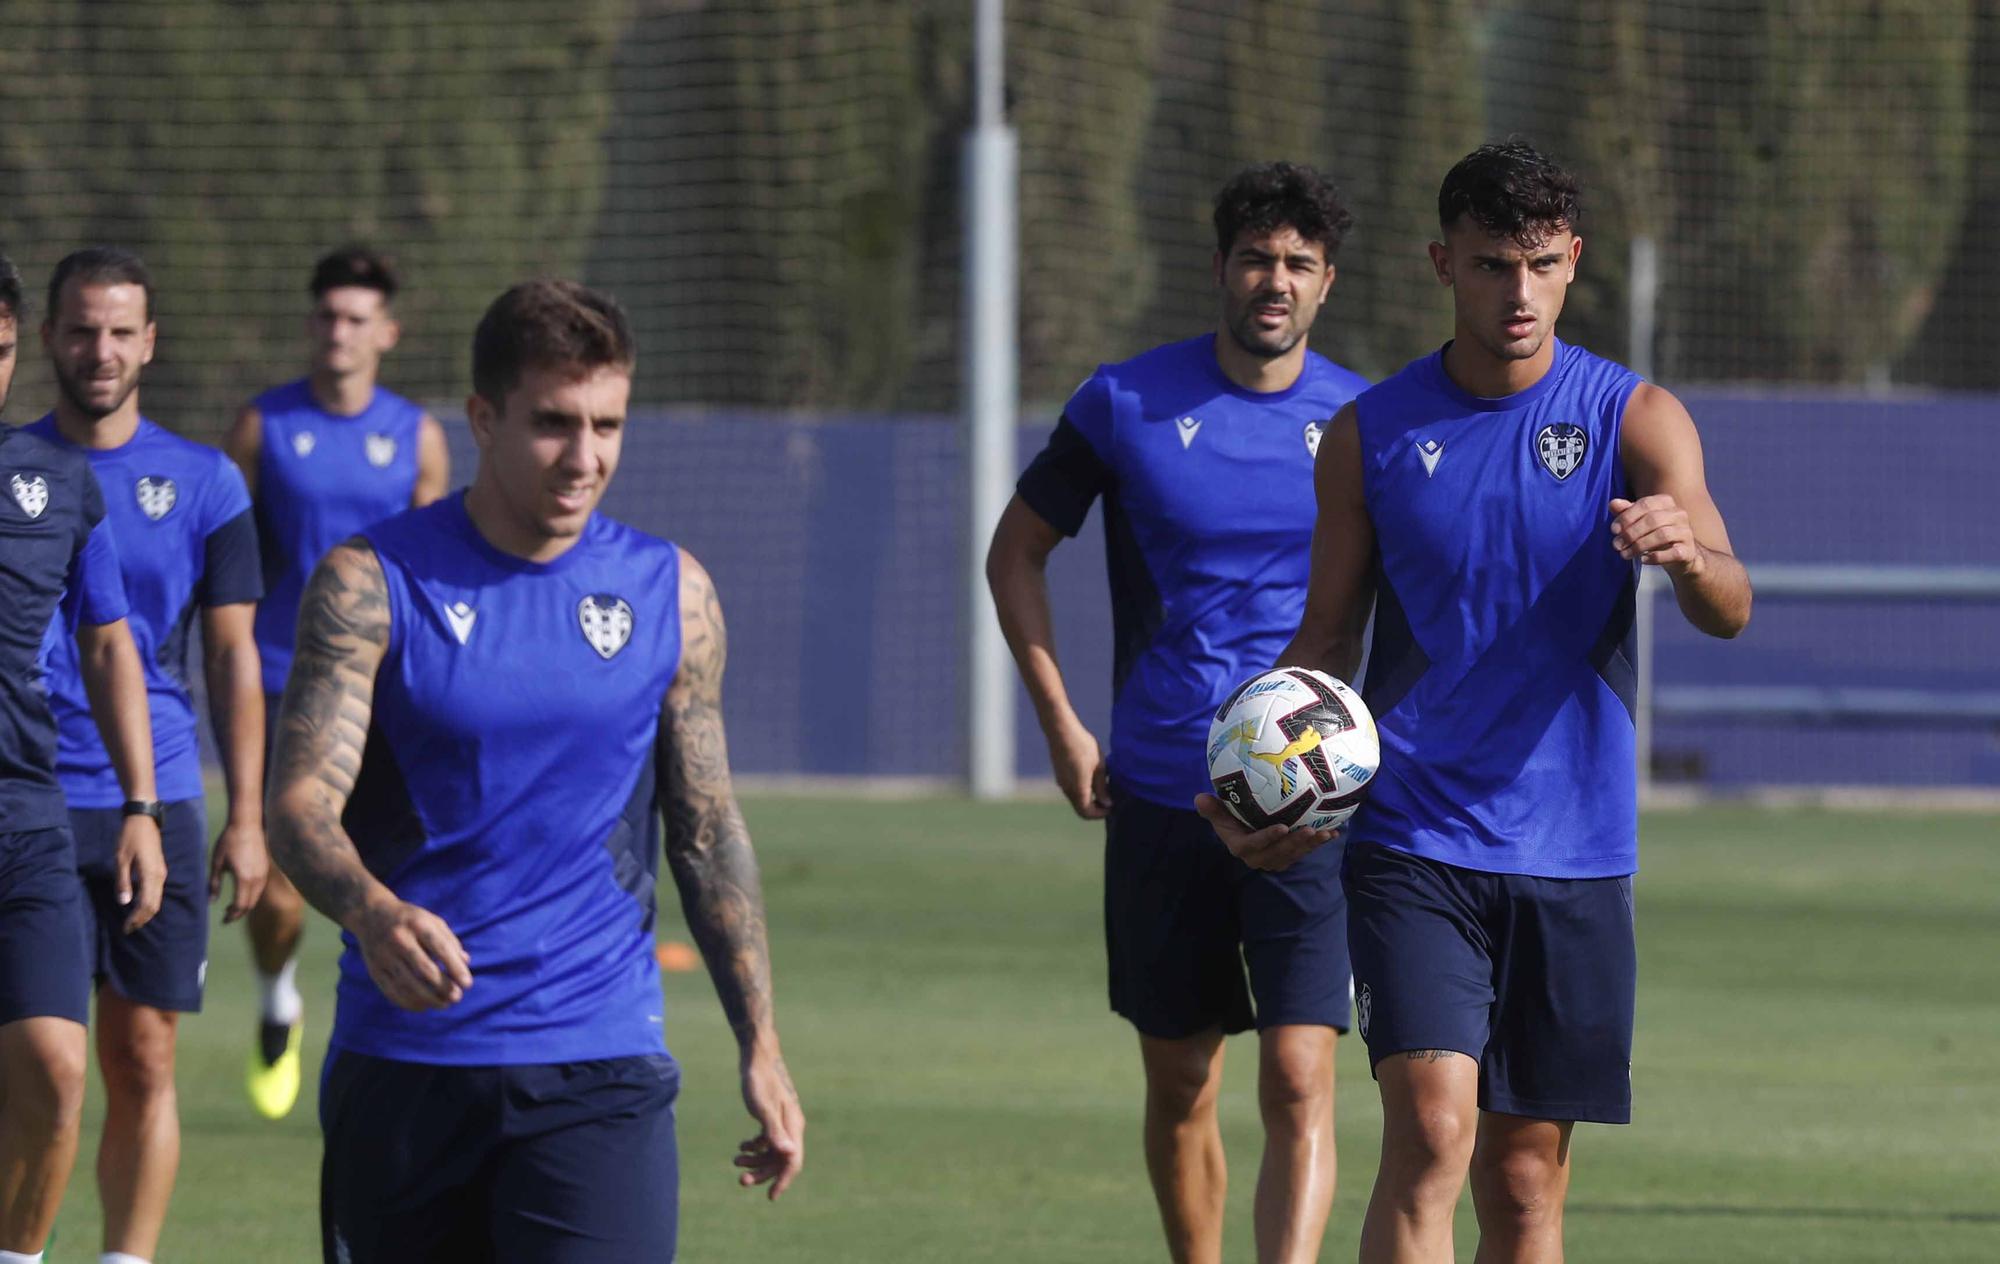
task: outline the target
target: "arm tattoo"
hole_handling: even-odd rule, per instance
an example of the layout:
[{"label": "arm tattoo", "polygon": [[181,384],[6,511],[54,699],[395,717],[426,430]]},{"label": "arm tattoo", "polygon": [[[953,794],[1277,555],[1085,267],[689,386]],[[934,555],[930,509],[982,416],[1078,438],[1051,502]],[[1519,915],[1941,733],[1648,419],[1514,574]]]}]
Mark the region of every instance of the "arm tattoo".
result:
[{"label": "arm tattoo", "polygon": [[1406,1059],[1413,1062],[1420,1061],[1428,1063],[1434,1063],[1452,1055],[1456,1051],[1443,1049],[1422,1049],[1406,1051]]},{"label": "arm tattoo", "polygon": [[311,576],[301,601],[294,661],[275,722],[277,733],[267,807],[269,847],[284,872],[315,907],[343,925],[362,905],[373,883],[340,819],[358,774],[371,716],[374,678],[388,641],[389,615],[386,585],[379,561],[366,541],[357,537],[332,550]]},{"label": "arm tattoo", "polygon": [[681,662],[662,711],[658,745],[659,774],[666,827],[665,852],[691,932],[701,949],[729,1024],[744,1047],[771,1027],[772,1003],[765,914],[755,854],[731,785],[720,701],[727,637],[713,584],[698,564],[684,555],[681,589],[683,643]]}]

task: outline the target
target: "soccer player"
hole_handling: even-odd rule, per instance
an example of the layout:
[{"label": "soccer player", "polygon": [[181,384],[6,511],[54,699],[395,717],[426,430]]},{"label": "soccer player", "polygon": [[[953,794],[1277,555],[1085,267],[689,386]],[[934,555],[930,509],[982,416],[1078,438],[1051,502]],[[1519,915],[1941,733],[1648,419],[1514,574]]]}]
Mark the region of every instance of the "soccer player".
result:
[{"label": "soccer player", "polygon": [[[59,608],[62,628],[76,638],[82,674],[125,799],[121,806],[113,877],[125,935],[143,929],[159,908],[164,875],[143,670],[127,624],[124,593],[99,485],[82,455],[0,423],[0,1264],[39,1262],[68,1180],[77,1146],[84,1085],[90,980],[85,911],[76,876],[77,858],[56,766],[57,731],[40,680],[40,651]],[[4,405],[16,363],[23,294],[19,272],[0,255],[0,406]]]},{"label": "soccer player", "polygon": [[635,355],[624,313],[611,299],[570,282],[538,281],[511,288],[491,305],[475,331],[469,418],[480,461],[466,492],[376,524],[331,551],[312,576],[299,613],[298,651],[282,702],[271,793],[273,850],[304,896],[347,932],[322,1107],[322,1239],[328,1264],[457,1259],[615,1264],[673,1258],[678,1176],[672,1112],[680,1074],[666,1047],[653,929],[658,811],[666,811],[665,850],[686,914],[741,1050],[742,1093],[761,1130],[735,1157],[743,1181],[783,1193],[802,1164],[803,1118],[777,1040],[757,862],[730,784],[720,706],[725,629],[707,572],[685,551],[595,513],[620,454]]},{"label": "soccer player", "polygon": [[[1450,1260],[1453,1210],[1469,1172],[1485,1260],[1559,1261],[1575,1122],[1627,1123],[1636,974],[1631,880],[1638,864],[1632,633],[1640,565],[1664,570],[1686,619],[1711,636],[1734,637],[1750,617],[1751,588],[1707,488],[1698,434],[1685,408],[1668,392],[1553,335],[1580,253],[1578,184],[1562,167],[1523,143],[1478,148],[1444,178],[1432,264],[1454,299],[1454,339],[1343,408],[1324,440],[1315,475],[1320,506],[1306,614],[1282,661],[1350,675],[1372,598],[1375,624],[1365,695],[1382,733],[1383,765],[1347,835],[1345,868],[1358,1012],[1385,1112],[1381,1161],[1361,1240],[1363,1261]],[[1263,867],[1311,857],[1321,837],[1305,830],[1243,831],[1211,796],[1200,807],[1238,854]]]},{"label": "soccer player", "polygon": [[[396,344],[401,330],[391,308],[399,281],[386,259],[369,249],[350,245],[319,259],[308,286],[315,302],[307,324],[313,360],[308,377],[264,392],[242,410],[224,443],[254,495],[266,593],[256,612],[255,629],[269,711],[273,715],[292,660],[296,610],[308,575],[327,550],[374,521],[439,499],[449,482],[449,457],[442,428],[420,406],[377,385],[381,360]],[[283,873],[276,870],[246,925],[260,984],[260,1024],[246,1070],[246,1089],[255,1108],[270,1119],[283,1118],[292,1108],[299,1092],[303,1004],[295,982],[297,949],[304,929],[304,904]]]},{"label": "soccer player", "polygon": [[[203,892],[215,899],[227,874],[234,885],[225,920],[234,921],[256,903],[268,870],[261,803],[264,708],[252,622],[261,581],[249,496],[234,465],[218,450],[174,435],[141,414],[138,388],[155,343],[150,274],[138,256],[99,246],[65,256],[51,276],[43,338],[58,390],[56,408],[27,432],[86,459],[106,495],[106,520],[118,549],[131,631],[145,669],[167,873],[160,913],[135,934],[118,934],[116,858],[124,794],[92,714],[74,642],[62,628],[52,628],[44,665],[59,737],[56,771],[69,806],[98,988],[96,1050],[107,1097],[98,1164],[106,1264],[143,1264],[154,1256],[176,1175],[180,1142],[174,1079],[178,1017],[201,1008],[209,922]],[[194,710],[185,679],[189,629],[199,611],[208,699],[228,794],[228,817],[205,868],[207,825]]]},{"label": "soccer player", "polygon": [[[986,570],[1003,628],[1043,727],[1058,784],[1079,817],[1106,820],[1106,927],[1111,1007],[1136,1027],[1145,1077],[1144,1152],[1173,1259],[1200,1262],[1220,1259],[1226,1172],[1216,1112],[1225,1035],[1257,1027],[1264,1150],[1255,1203],[1255,1233],[1260,1261],[1314,1260],[1334,1192],[1333,1053],[1349,1014],[1345,909],[1335,849],[1278,874],[1257,873],[1232,857],[1190,805],[1208,785],[1205,745],[1209,717],[1239,682],[1271,666],[1301,617],[1313,516],[1311,464],[1326,423],[1366,382],[1307,349],[1307,334],[1334,284],[1334,256],[1352,219],[1329,183],[1312,169],[1279,162],[1245,169],[1219,192],[1214,213],[1217,329],[1101,368],[1072,395],[1047,445],[1023,475],[991,541]],[[1116,643],[1109,756],[1078,719],[1056,660],[1044,565],[1051,551],[1102,496]]]}]

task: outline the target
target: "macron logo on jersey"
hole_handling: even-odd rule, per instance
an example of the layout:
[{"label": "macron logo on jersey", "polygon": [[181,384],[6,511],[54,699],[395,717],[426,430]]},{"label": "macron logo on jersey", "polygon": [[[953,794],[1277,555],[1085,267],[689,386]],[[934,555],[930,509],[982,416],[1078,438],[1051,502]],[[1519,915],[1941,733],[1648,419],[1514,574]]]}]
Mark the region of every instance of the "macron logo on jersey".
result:
[{"label": "macron logo on jersey", "polygon": [[458,642],[462,645],[466,644],[477,617],[477,611],[462,600],[445,607],[446,618]]},{"label": "macron logo on jersey", "polygon": [[1324,423],[1315,421],[1306,424],[1304,428],[1304,440],[1310,456],[1315,459],[1324,429]]},{"label": "macron logo on jersey", "polygon": [[47,481],[40,475],[25,479],[20,474],[13,474],[10,481],[11,492],[16,502],[29,518],[39,518],[47,507],[49,497]]},{"label": "macron logo on jersey", "polygon": [[1181,416],[1176,422],[1178,433],[1184,450],[1189,448],[1202,423],[1199,419],[1189,416]]},{"label": "macron logo on jersey", "polygon": [[1443,445],[1440,441],[1432,439],[1417,442],[1418,453],[1426,471],[1427,477],[1432,477],[1441,458]]}]

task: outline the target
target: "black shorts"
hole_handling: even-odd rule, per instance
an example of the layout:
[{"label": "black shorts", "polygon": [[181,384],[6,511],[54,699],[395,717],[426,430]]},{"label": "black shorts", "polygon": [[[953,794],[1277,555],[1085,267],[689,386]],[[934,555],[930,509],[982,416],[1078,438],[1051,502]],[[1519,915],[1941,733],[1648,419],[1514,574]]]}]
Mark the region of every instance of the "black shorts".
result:
[{"label": "black shorts", "polygon": [[342,1050],[330,1053],[323,1071],[320,1114],[325,1143],[321,1185],[322,1240],[325,1264],[667,1264],[675,1253],[678,1180],[674,1109],[680,1079],[677,1064],[666,1054],[551,1065],[444,1066],[387,1060]]},{"label": "black shorts", "polygon": [[169,1011],[194,1013],[200,1011],[205,981],[208,929],[205,805],[200,798],[166,803],[161,833],[167,871],[160,910],[146,925],[128,935],[122,927],[131,910],[117,902],[116,853],[125,818],[120,809],[72,809],[70,814],[84,899],[92,974],[118,995],[131,1002]]},{"label": "black shorts", "polygon": [[70,829],[61,826],[34,831],[0,832],[0,1025],[33,1017],[56,1017],[87,1024],[90,992],[87,917],[76,874],[76,855]]},{"label": "black shorts", "polygon": [[1468,870],[1366,842],[1349,847],[1345,865],[1358,1021],[1373,1065],[1394,1054],[1423,1048],[1462,1051],[1479,1062],[1479,1108],[1540,1119],[1625,1123],[1631,1118],[1630,1064],[1636,984],[1631,878],[1556,879]]},{"label": "black shorts", "polygon": [[1228,1033],[1293,1024],[1325,1025],[1344,1032],[1350,1023],[1346,904],[1340,879],[1341,843],[1337,838],[1280,873],[1253,870],[1231,854],[1198,813],[1144,801],[1114,786],[1114,805],[1107,821],[1105,914],[1111,1007],[1145,1035],[1176,1040],[1218,1027]]}]

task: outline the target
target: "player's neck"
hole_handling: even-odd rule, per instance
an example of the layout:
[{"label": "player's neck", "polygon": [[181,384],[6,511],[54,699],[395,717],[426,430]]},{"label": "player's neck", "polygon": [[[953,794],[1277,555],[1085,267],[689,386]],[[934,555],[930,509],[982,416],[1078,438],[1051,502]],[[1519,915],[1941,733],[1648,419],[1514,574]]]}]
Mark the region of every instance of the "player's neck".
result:
[{"label": "player's neck", "polygon": [[308,375],[308,386],[312,397],[321,409],[335,416],[354,417],[365,411],[373,399],[376,383],[372,374],[336,374],[316,368]]},{"label": "player's neck", "polygon": [[474,527],[489,545],[507,555],[539,564],[547,564],[561,557],[577,544],[581,537],[551,537],[540,533],[510,509],[500,491],[479,473],[464,493],[464,508]]},{"label": "player's neck", "polygon": [[1476,397],[1490,399],[1503,398],[1531,388],[1550,371],[1555,358],[1556,340],[1552,332],[1533,356],[1525,359],[1506,359],[1493,355],[1460,328],[1441,359],[1447,375],[1459,388]]},{"label": "player's neck", "polygon": [[1225,329],[1219,329],[1214,338],[1214,352],[1218,366],[1229,380],[1242,389],[1259,393],[1275,393],[1287,390],[1295,384],[1304,368],[1307,344],[1304,338],[1278,357],[1261,357],[1244,350]]},{"label": "player's neck", "polygon": [[138,396],[135,392],[115,411],[102,417],[93,418],[70,405],[67,400],[59,399],[54,410],[57,431],[69,442],[79,447],[97,450],[109,450],[122,447],[134,437],[140,420]]}]

